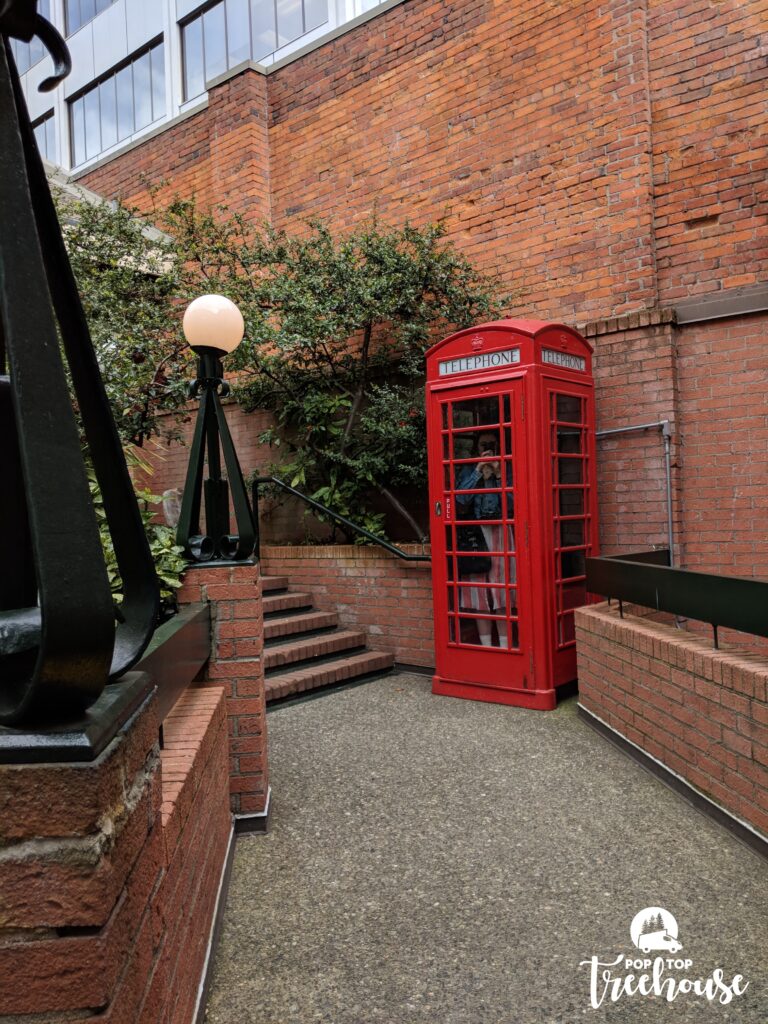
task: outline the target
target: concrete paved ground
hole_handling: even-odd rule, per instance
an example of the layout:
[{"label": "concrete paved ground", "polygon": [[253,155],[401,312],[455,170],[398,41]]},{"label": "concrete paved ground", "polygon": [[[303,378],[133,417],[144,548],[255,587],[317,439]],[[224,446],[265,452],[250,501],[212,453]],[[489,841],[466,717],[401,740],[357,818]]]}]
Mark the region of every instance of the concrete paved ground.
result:
[{"label": "concrete paved ground", "polygon": [[[401,674],[272,711],[268,718],[274,809],[272,834],[239,840],[208,1010],[209,1024],[570,1024],[574,1021],[767,1024],[768,1018],[768,864],[636,765],[577,718],[575,698],[546,714],[432,696],[426,677]],[[578,965],[594,955],[609,963],[622,954],[641,958],[628,933],[633,916],[646,907],[661,907],[675,914],[688,970],[668,972],[672,977],[707,978],[720,967],[727,982],[740,973],[750,983],[745,994],[725,1005],[682,993],[670,1004],[661,997],[636,995],[591,1008],[589,967]]]}]

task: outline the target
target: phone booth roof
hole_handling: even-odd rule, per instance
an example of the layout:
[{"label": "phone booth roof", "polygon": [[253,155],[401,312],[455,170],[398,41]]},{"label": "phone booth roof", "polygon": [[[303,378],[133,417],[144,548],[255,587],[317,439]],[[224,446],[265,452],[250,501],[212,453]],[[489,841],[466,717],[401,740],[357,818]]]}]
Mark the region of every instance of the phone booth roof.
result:
[{"label": "phone booth roof", "polygon": [[593,346],[571,327],[558,323],[535,320],[507,319],[483,324],[454,333],[429,348],[426,353],[428,382],[457,382],[480,376],[491,379],[528,366],[541,366],[574,372],[591,380]]}]

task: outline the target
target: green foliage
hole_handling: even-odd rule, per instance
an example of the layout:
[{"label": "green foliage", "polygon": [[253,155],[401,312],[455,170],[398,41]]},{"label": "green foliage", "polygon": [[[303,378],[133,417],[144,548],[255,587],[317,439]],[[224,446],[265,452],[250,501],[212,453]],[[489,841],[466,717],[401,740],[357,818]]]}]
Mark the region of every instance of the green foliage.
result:
[{"label": "green foliage", "polygon": [[271,410],[275,425],[261,436],[275,451],[272,472],[376,533],[383,530],[382,501],[401,516],[418,538],[422,530],[395,492],[405,487],[426,487],[426,454],[423,400],[423,355],[429,344],[450,331],[498,316],[501,304],[494,282],[479,274],[445,238],[445,225],[384,227],[374,219],[341,238],[320,222],[309,223],[300,238],[267,228],[259,231],[222,208],[203,211],[192,200],[178,200],[154,218],[163,232],[149,227],[124,205],[91,202],[59,193],[58,202],[70,256],[122,441],[139,447],[161,429],[161,413],[182,408],[192,368],[178,320],[188,301],[204,292],[220,292],[236,302],[245,316],[245,341],[227,363],[227,371],[238,373],[235,397],[246,410]]},{"label": "green foliage", "polygon": [[[154,562],[160,590],[161,599],[166,608],[176,608],[175,591],[181,586],[183,574],[188,565],[183,557],[183,548],[175,543],[175,530],[167,526],[153,521],[154,507],[161,503],[163,499],[144,489],[137,491],[142,519]],[[89,466],[88,475],[91,497],[96,514],[110,587],[116,604],[123,602],[122,583],[112,540],[109,530],[101,492],[93,468]],[[135,462],[135,457],[128,454],[129,462]]]},{"label": "green foliage", "polygon": [[187,570],[187,563],[183,555],[183,548],[176,544],[175,530],[168,526],[150,521],[153,514],[151,506],[158,504],[163,500],[147,491],[143,491],[138,494],[139,500],[143,502],[142,515],[160,586],[161,598],[168,602],[175,602],[175,591],[181,586],[183,573]]},{"label": "green foliage", "polygon": [[194,266],[208,290],[225,294],[241,307],[246,325],[246,339],[228,365],[240,372],[235,395],[246,410],[270,410],[276,423],[260,437],[278,451],[271,472],[373,532],[382,533],[384,514],[373,510],[374,496],[381,496],[420,538],[421,529],[393,491],[407,485],[426,486],[423,355],[428,345],[447,332],[498,316],[500,303],[494,282],[477,273],[445,238],[445,226],[385,228],[374,219],[345,237],[335,237],[322,222],[309,223],[305,237],[295,237],[270,229],[255,233],[239,218],[199,211],[193,202],[177,201],[170,209],[164,226],[175,238],[187,266]]},{"label": "green foliage", "polygon": [[185,276],[174,240],[149,226],[124,205],[95,202],[69,194],[54,185],[52,189],[64,231],[66,245],[118,430],[124,443],[141,446],[149,436],[159,431],[158,413],[177,408],[186,401],[186,382],[189,377],[189,356],[179,326],[178,296]]}]

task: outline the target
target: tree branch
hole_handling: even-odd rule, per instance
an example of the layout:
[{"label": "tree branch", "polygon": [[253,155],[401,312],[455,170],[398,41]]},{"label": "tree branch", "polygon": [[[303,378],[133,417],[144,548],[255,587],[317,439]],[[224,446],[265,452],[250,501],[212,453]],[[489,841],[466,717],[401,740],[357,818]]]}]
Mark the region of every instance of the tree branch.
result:
[{"label": "tree branch", "polygon": [[373,325],[369,322],[364,329],[363,345],[361,351],[361,372],[357,389],[355,393],[340,444],[339,453],[343,456],[349,443],[356,418],[365,392]]}]

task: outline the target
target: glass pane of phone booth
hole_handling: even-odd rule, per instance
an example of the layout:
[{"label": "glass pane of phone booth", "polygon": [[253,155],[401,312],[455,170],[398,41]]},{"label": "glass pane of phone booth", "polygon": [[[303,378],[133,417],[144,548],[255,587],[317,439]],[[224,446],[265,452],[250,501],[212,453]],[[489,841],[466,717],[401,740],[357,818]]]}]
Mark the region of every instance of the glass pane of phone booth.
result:
[{"label": "glass pane of phone booth", "polygon": [[520,650],[515,539],[515,471],[513,455],[512,395],[499,394],[487,397],[444,401],[441,418],[444,507],[453,510],[450,525],[445,526],[448,633],[449,646],[504,650]]},{"label": "glass pane of phone booth", "polygon": [[552,472],[552,497],[554,541],[554,570],[556,594],[556,648],[562,649],[575,644],[574,609],[587,602],[585,564],[591,531],[589,511],[590,507],[586,410],[586,399],[579,395],[550,392],[550,453]]}]

